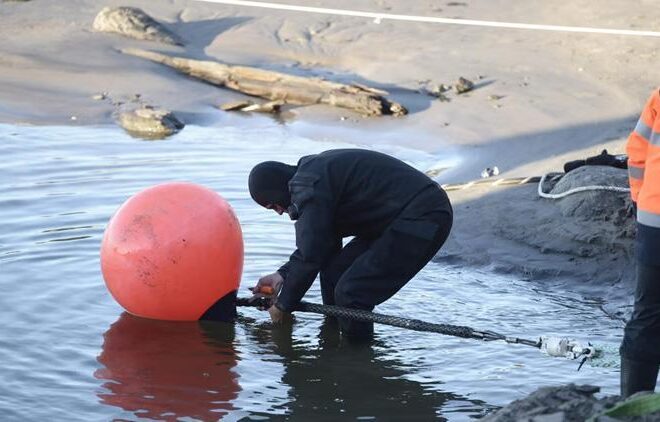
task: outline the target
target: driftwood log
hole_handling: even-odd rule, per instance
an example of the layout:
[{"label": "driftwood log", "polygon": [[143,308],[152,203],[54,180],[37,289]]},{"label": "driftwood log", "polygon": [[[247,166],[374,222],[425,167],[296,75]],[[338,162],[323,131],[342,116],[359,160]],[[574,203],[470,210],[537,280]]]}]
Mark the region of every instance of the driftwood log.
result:
[{"label": "driftwood log", "polygon": [[224,87],[250,95],[288,104],[299,105],[325,104],[350,109],[365,115],[404,115],[408,112],[403,106],[385,98],[386,92],[357,84],[349,85],[327,81],[319,78],[301,77],[249,67],[228,65],[212,61],[204,61],[172,56],[139,49],[123,49],[123,53],[139,57],[169,66],[183,73],[221,87]]}]

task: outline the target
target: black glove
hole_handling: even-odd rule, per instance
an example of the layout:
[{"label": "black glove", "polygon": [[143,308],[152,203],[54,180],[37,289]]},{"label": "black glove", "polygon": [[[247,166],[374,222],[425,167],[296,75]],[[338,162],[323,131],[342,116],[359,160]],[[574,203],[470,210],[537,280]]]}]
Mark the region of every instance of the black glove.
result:
[{"label": "black glove", "polygon": [[567,173],[573,170],[582,166],[586,165],[586,160],[582,159],[583,160],[578,160],[570,161],[564,164],[564,172]]},{"label": "black glove", "polygon": [[610,166],[623,169],[627,169],[627,155],[613,155],[608,153],[605,148],[600,154],[586,159],[586,165],[595,165]]},{"label": "black glove", "polygon": [[609,166],[624,169],[628,168],[626,155],[613,155],[608,153],[606,149],[598,155],[589,157],[585,160],[578,160],[570,161],[564,164],[564,172],[567,173],[575,169],[585,165],[592,165]]}]

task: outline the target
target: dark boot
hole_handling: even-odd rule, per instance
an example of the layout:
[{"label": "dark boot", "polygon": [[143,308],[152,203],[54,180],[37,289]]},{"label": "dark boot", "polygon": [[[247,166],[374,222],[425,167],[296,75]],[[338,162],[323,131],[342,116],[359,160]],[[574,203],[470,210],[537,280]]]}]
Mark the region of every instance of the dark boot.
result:
[{"label": "dark boot", "polygon": [[350,341],[355,343],[370,342],[374,336],[374,326],[373,322],[367,322],[352,320],[348,318],[338,318],[342,336]]},{"label": "dark boot", "polygon": [[621,378],[621,396],[625,398],[641,391],[654,391],[659,370],[659,364],[631,360],[621,357],[621,370],[620,374]]},{"label": "dark boot", "polygon": [[336,347],[340,342],[340,330],[338,321],[336,317],[325,316],[323,321],[320,327],[319,334],[319,345],[326,347]]}]

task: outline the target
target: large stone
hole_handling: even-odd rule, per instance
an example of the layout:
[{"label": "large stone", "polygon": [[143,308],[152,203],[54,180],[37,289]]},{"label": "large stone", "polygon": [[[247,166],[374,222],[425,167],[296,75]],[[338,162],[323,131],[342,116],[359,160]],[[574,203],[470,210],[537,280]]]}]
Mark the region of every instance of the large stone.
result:
[{"label": "large stone", "polygon": [[138,8],[128,7],[119,7],[115,8],[105,7],[96,17],[93,24],[94,31],[116,33],[135,39],[154,41],[177,45],[183,45],[183,41],[175,34],[167,29],[160,23]]},{"label": "large stone", "polygon": [[[589,385],[581,385],[569,384],[561,386],[540,388],[526,397],[512,402],[503,408],[484,417],[481,421],[488,422],[583,422],[589,420],[596,422],[625,421],[634,421],[643,422],[660,421],[660,413],[648,411],[642,416],[611,417],[603,414],[624,401],[620,396],[609,396],[602,398],[593,397],[600,389]],[[641,397],[647,393],[639,393],[631,398]]]},{"label": "large stone", "polygon": [[128,111],[121,112],[118,119],[121,126],[130,133],[136,136],[151,139],[160,139],[171,135],[182,129],[185,125],[170,111],[162,109],[158,109],[148,106],[143,107]]},{"label": "large stone", "polygon": [[591,416],[599,414],[608,407],[612,406],[616,398],[601,402],[593,397],[594,393],[598,392],[599,388],[594,386],[569,384],[564,386],[541,388],[524,398],[516,401],[482,419],[484,422],[488,422],[551,421],[585,421]]}]

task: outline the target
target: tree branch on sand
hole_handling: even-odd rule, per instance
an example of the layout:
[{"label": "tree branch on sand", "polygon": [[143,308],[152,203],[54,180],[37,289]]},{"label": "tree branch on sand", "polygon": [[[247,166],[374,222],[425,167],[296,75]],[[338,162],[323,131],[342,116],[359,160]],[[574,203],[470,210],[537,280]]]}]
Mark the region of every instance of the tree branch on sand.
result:
[{"label": "tree branch on sand", "polygon": [[324,104],[350,109],[364,115],[387,115],[402,116],[408,111],[400,104],[386,99],[387,92],[357,84],[348,85],[327,81],[319,78],[303,77],[249,67],[228,65],[217,62],[189,59],[138,49],[131,48],[121,50],[122,53],[139,57],[169,66],[183,73],[221,87],[224,87],[250,95],[288,104],[299,105]]}]

